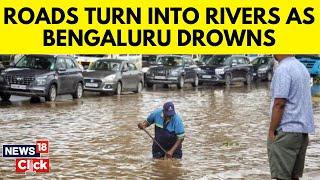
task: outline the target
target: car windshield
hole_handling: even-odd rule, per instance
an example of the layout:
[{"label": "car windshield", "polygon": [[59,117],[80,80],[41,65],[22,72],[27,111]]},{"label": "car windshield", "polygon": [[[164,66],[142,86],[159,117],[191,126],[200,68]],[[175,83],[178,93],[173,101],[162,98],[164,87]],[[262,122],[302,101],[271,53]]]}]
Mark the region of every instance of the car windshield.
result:
[{"label": "car windshield", "polygon": [[121,62],[109,61],[97,61],[91,64],[90,65],[88,69],[91,70],[108,71],[119,71],[120,69]]},{"label": "car windshield", "polygon": [[50,70],[54,70],[55,68],[55,58],[51,56],[31,56],[27,55],[29,56],[24,56],[16,63],[15,67],[18,68],[28,68],[33,69]]},{"label": "car windshield", "polygon": [[257,59],[254,59],[251,63],[254,65],[258,65],[259,63],[260,58],[255,58]]},{"label": "car windshield", "polygon": [[183,57],[177,56],[160,56],[162,57],[158,57],[157,60],[157,64],[161,64],[167,66],[182,66],[184,63]]},{"label": "car windshield", "polygon": [[213,57],[213,55],[202,55],[200,59],[200,62],[207,63],[207,61]]},{"label": "car windshield", "polygon": [[229,56],[213,56],[209,59],[208,59],[206,64],[209,65],[227,65],[226,62],[226,58]]}]

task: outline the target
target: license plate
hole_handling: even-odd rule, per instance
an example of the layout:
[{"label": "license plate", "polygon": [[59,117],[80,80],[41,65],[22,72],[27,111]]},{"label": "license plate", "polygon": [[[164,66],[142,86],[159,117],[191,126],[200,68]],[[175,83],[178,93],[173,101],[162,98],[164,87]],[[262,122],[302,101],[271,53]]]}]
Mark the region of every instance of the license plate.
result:
[{"label": "license plate", "polygon": [[164,76],[155,76],[155,79],[163,80],[167,78]]},{"label": "license plate", "polygon": [[86,83],[85,86],[88,87],[93,87],[97,88],[98,87],[98,83]]},{"label": "license plate", "polygon": [[203,75],[202,78],[209,79],[213,77],[210,75]]},{"label": "license plate", "polygon": [[253,73],[253,76],[256,76],[257,74],[258,73]]},{"label": "license plate", "polygon": [[11,84],[11,88],[13,89],[17,89],[26,90],[26,85],[23,85]]}]

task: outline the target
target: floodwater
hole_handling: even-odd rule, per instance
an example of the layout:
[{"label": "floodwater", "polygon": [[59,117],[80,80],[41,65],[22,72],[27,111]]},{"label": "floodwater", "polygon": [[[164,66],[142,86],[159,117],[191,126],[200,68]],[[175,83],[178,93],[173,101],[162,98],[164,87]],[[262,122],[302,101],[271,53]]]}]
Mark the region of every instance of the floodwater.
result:
[{"label": "floodwater", "polygon": [[[248,87],[240,85],[226,89],[222,87],[200,87],[196,89],[188,87],[183,90],[179,90],[174,87],[168,89],[158,88],[144,90],[143,94],[127,94],[120,96],[102,96],[95,94],[86,94],[84,98],[74,101],[68,96],[54,103],[31,103],[27,100],[16,100],[9,104],[2,103],[0,107],[0,144],[33,144],[38,138],[46,138],[50,140],[50,150],[51,172],[47,174],[38,174],[34,176],[15,174],[15,159],[0,159],[0,177],[6,178],[49,179],[178,179],[270,179],[267,157],[266,142],[269,119],[269,83],[259,83]],[[183,160],[153,160],[151,153],[151,140],[145,133],[137,128],[137,123],[143,121],[151,111],[159,107],[168,100],[174,101],[176,109],[183,118],[185,124],[186,136],[183,146]],[[318,129],[316,134],[310,136],[310,145],[307,154],[305,170],[306,174],[305,179],[316,179],[320,174],[320,134]],[[319,128],[320,108],[320,103],[319,99],[314,99],[314,111],[316,127]],[[149,127],[148,131],[153,133],[153,128]]]}]

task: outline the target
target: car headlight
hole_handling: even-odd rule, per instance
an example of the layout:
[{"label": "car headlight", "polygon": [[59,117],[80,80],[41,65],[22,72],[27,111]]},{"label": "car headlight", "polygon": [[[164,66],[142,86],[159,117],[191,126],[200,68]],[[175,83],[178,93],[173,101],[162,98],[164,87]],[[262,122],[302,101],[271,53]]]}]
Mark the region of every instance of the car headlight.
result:
[{"label": "car headlight", "polygon": [[215,74],[220,75],[224,74],[225,72],[225,70],[223,69],[215,69]]},{"label": "car headlight", "polygon": [[116,76],[117,75],[114,74],[110,75],[104,78],[103,81],[106,82],[113,82]]},{"label": "car headlight", "polygon": [[48,76],[39,76],[41,77],[37,77],[36,80],[36,85],[37,85],[41,86],[46,85],[47,80]]}]

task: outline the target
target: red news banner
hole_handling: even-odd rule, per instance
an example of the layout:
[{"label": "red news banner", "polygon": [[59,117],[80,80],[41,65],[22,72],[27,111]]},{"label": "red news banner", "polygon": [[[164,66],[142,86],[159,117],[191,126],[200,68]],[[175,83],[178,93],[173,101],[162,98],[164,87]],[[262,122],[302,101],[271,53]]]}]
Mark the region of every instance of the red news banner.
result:
[{"label": "red news banner", "polygon": [[40,158],[44,154],[49,154],[49,140],[43,139],[45,140],[37,140],[35,144],[29,145],[3,145],[3,157],[6,158],[16,158],[15,163],[16,167],[15,171],[18,173],[49,173],[50,171],[50,161],[49,157]]}]

